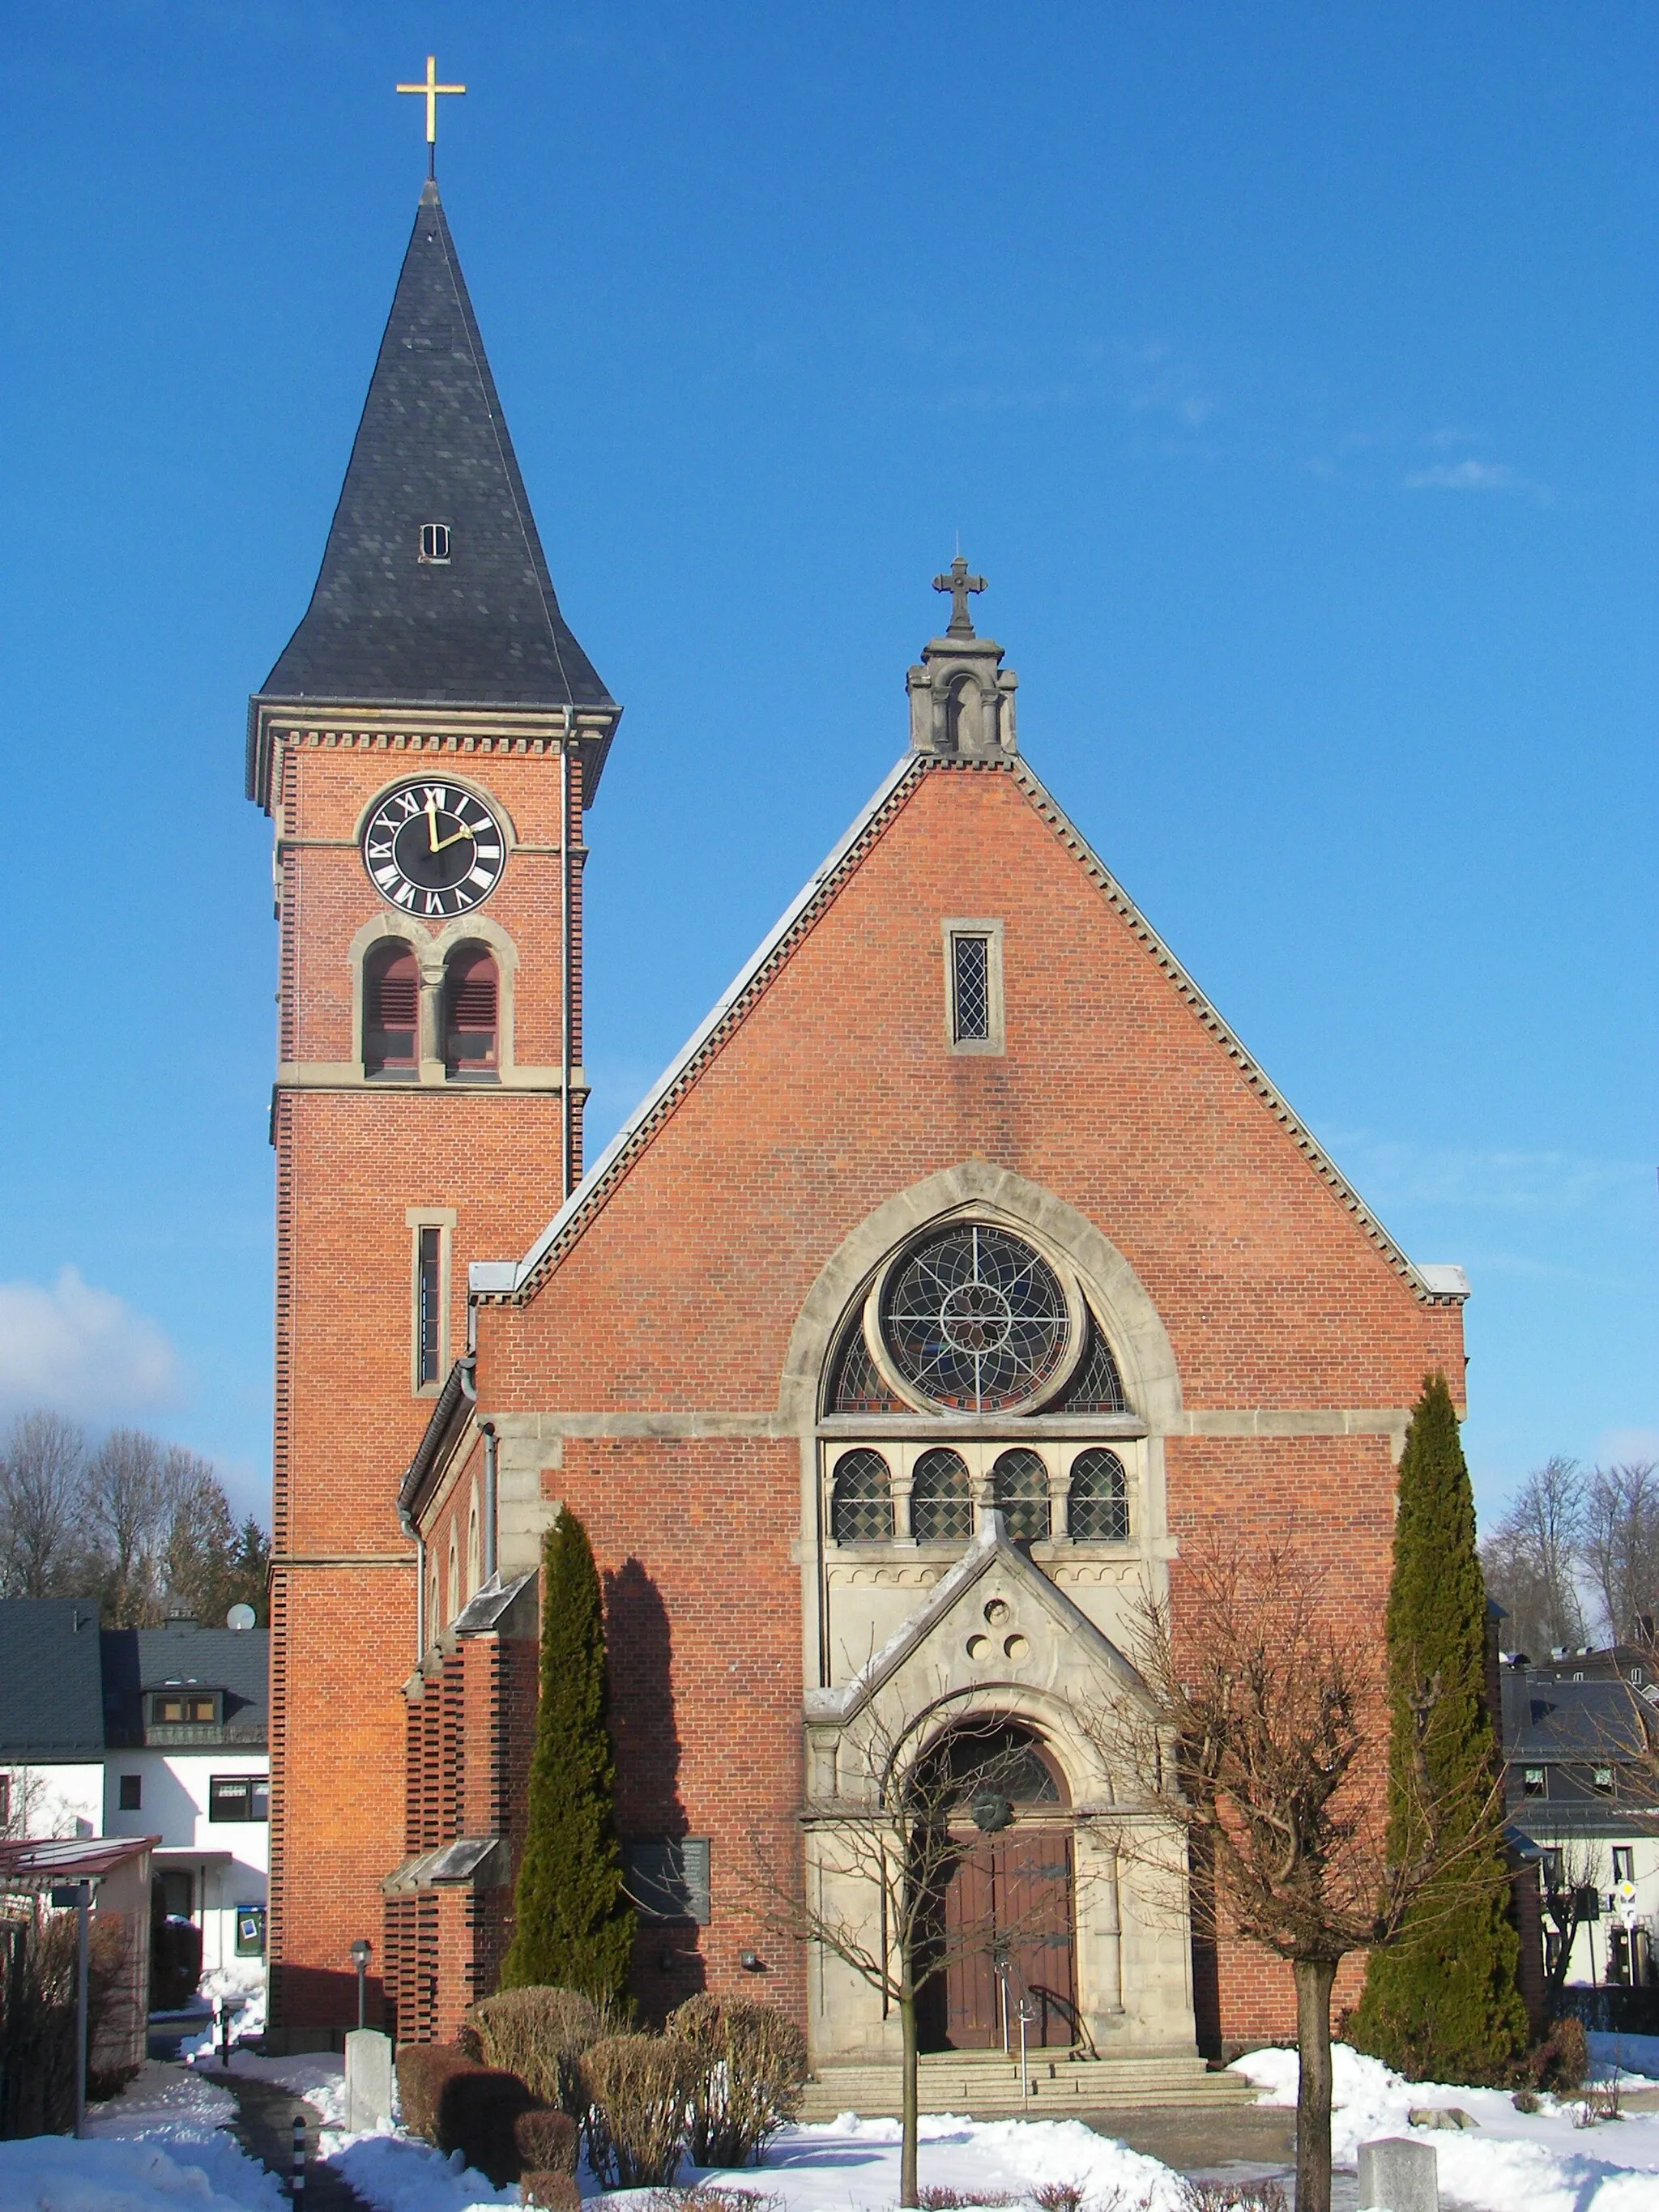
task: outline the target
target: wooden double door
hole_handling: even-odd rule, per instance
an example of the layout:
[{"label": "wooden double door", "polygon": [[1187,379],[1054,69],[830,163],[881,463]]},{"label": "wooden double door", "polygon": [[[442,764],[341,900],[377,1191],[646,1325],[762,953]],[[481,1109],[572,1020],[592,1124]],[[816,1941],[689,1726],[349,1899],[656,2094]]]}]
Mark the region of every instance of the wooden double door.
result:
[{"label": "wooden double door", "polygon": [[938,2050],[1002,2048],[1005,2036],[1005,2005],[1009,2044],[1018,2047],[1018,2006],[1027,2006],[1027,2048],[1070,2046],[1078,2038],[1074,1964],[1073,1838],[1059,1824],[1015,1830],[991,1838],[964,1838],[935,1909],[945,1967],[923,1992],[920,2024],[924,2047]]}]

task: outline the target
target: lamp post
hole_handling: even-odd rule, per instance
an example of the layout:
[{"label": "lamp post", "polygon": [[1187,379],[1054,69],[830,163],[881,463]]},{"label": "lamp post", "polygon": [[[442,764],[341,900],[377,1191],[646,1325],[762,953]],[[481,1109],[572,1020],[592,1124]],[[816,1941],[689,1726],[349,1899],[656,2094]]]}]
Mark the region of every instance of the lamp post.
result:
[{"label": "lamp post", "polygon": [[366,1993],[367,1974],[372,1954],[372,1945],[368,1939],[359,1938],[350,1946],[350,1954],[356,1968],[357,1978],[357,2026],[361,2029],[366,2026]]}]

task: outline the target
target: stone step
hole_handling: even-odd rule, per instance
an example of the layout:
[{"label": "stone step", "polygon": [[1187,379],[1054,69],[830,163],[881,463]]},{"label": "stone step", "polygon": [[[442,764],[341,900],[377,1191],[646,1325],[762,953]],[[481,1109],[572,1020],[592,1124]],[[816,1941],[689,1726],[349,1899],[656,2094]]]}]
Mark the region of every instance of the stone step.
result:
[{"label": "stone step", "polygon": [[[1224,2106],[1252,2102],[1255,2093],[1241,2075],[1209,2070],[1198,2057],[1176,2056],[1096,2059],[1043,2051],[1031,2054],[1026,2093],[1023,2097],[1018,2062],[994,2051],[928,2054],[921,2060],[918,2087],[923,2112],[960,2112],[976,2118],[1103,2112],[1155,2106]],[[856,2062],[824,2063],[806,2087],[800,2118],[821,2122],[849,2110],[867,2117],[896,2116],[902,2108],[902,2083],[898,2065]]]}]

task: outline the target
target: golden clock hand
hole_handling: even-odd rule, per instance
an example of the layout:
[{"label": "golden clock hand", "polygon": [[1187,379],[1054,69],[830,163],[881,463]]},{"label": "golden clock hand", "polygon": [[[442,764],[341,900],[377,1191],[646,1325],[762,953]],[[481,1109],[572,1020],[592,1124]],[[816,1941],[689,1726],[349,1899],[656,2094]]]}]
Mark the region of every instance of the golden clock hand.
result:
[{"label": "golden clock hand", "polygon": [[434,854],[441,849],[436,830],[436,809],[435,801],[429,794],[425,808],[428,826],[429,848]]},{"label": "golden clock hand", "polygon": [[478,830],[462,822],[461,827],[454,833],[435,842],[432,848],[434,852],[442,850],[449,845],[465,839],[476,839],[479,833]]}]

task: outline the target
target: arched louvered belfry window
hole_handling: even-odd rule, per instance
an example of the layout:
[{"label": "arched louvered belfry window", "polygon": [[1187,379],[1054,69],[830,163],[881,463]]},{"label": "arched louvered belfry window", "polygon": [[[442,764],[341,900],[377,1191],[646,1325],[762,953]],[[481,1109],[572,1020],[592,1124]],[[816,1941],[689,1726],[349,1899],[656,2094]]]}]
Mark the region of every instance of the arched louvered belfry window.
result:
[{"label": "arched louvered belfry window", "polygon": [[489,952],[473,945],[461,947],[451,958],[446,975],[444,995],[444,1048],[447,1074],[452,1079],[489,1079],[498,1069],[498,979],[495,962]]},{"label": "arched louvered belfry window", "polygon": [[412,1075],[417,1067],[419,988],[418,967],[414,950],[400,941],[394,940],[375,947],[366,960],[364,972],[362,1057],[365,1073],[369,1075]]}]

